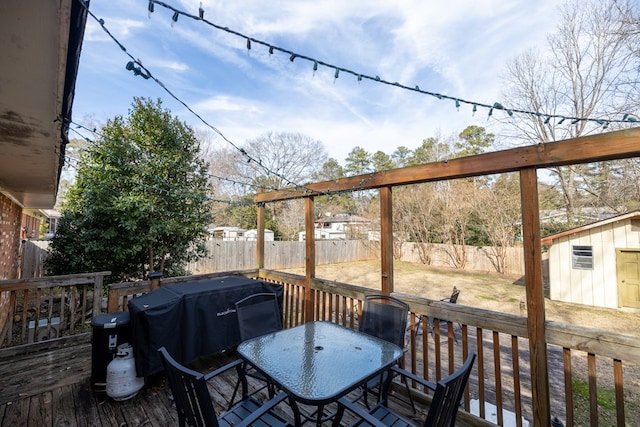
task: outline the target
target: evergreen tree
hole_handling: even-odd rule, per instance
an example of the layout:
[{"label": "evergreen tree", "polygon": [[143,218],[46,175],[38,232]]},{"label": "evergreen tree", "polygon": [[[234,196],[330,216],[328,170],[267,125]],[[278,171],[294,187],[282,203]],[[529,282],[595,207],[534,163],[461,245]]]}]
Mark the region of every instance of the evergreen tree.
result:
[{"label": "evergreen tree", "polygon": [[64,274],[108,270],[112,272],[111,280],[125,280],[145,277],[151,271],[164,272],[165,276],[184,274],[184,265],[204,253],[204,241],[207,236],[206,226],[212,222],[209,194],[208,166],[200,157],[200,147],[192,129],[171,115],[170,111],[162,108],[161,102],[135,98],[127,118],[117,115],[102,128],[100,139],[86,147],[82,155],[75,182],[67,192],[59,228],[51,244],[51,252],[47,266],[51,274]]}]

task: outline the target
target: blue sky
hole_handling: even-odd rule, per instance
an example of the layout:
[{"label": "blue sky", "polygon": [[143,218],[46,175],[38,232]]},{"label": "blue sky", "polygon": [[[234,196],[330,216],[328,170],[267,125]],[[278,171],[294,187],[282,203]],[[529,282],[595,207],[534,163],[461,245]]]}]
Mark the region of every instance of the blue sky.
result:
[{"label": "blue sky", "polygon": [[[255,44],[247,51],[247,40],[182,16],[174,24],[171,11],[157,4],[150,15],[147,0],[91,0],[90,9],[129,52],[182,101],[237,145],[268,132],[299,132],[323,142],[328,154],[342,163],[349,152],[357,145],[372,153],[381,150],[390,155],[401,144],[412,149],[420,145],[425,137],[454,135],[473,123],[500,135],[499,124],[480,109],[474,116],[467,104],[457,110],[453,102],[366,80],[342,72],[335,80],[335,70],[321,66],[314,73],[313,63],[299,58],[291,62],[287,54],[276,52],[271,56],[266,47]],[[202,5],[207,20],[265,42],[346,69],[425,90],[486,104],[500,102],[508,108],[508,100],[500,99],[506,64],[512,57],[530,48],[546,49],[546,37],[557,24],[559,0],[522,1],[486,0],[411,1],[277,0],[203,0]],[[134,96],[162,98],[165,107],[193,127],[209,134],[210,143],[217,147],[227,144],[152,80],[145,80],[124,68],[130,59],[92,18],[88,18],[73,108],[73,122],[99,127],[116,114],[126,115]],[[169,5],[197,16],[200,1],[166,0]]]}]

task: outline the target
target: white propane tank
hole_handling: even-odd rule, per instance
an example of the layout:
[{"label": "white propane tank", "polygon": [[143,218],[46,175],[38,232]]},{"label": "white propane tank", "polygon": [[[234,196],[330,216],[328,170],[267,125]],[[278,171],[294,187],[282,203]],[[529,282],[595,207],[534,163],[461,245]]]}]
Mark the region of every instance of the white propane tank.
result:
[{"label": "white propane tank", "polygon": [[128,343],[122,343],[117,348],[116,357],[107,365],[106,386],[106,394],[110,397],[117,401],[127,400],[135,396],[140,389],[144,386],[144,378],[138,377],[136,375],[135,363],[133,355],[133,347]]}]

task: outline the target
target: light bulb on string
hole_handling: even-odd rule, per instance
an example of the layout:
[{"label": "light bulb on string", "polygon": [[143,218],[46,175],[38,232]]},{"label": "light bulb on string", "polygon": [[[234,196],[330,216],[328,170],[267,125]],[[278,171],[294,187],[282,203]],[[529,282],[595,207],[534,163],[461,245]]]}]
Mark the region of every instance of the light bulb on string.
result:
[{"label": "light bulb on string", "polygon": [[151,16],[151,15],[154,11],[154,5],[153,1],[149,1],[148,6],[148,17],[150,20]]},{"label": "light bulb on string", "polygon": [[477,104],[474,103],[472,109],[472,117],[474,117],[476,112],[477,112]]},{"label": "light bulb on string", "polygon": [[202,2],[200,2],[199,7],[199,17],[201,20],[204,19],[204,10],[202,6]]},{"label": "light bulb on string", "polygon": [[318,68],[318,64],[317,61],[314,61],[313,68],[313,76],[315,76],[315,74]]},{"label": "light bulb on string", "polygon": [[335,81],[338,79],[339,75],[339,69],[337,68],[335,69],[334,78],[334,83],[335,85]]},{"label": "light bulb on string", "polygon": [[455,99],[455,106],[457,111],[461,110],[460,109],[460,101],[457,99]]},{"label": "light bulb on string", "polygon": [[178,21],[179,14],[177,11],[173,13],[171,26],[173,27],[176,22]]}]

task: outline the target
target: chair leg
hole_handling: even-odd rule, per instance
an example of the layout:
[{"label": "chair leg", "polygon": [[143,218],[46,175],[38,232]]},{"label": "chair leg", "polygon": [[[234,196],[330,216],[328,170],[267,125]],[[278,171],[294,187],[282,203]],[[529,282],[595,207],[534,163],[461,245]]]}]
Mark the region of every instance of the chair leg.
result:
[{"label": "chair leg", "polygon": [[234,389],[232,396],[230,400],[228,409],[232,409],[230,408],[233,407],[235,400],[236,395],[240,386],[240,380],[238,380]]},{"label": "chair leg", "polygon": [[416,409],[415,405],[410,389],[407,378],[406,377],[402,377],[402,381],[404,382],[405,388],[414,414],[416,414]]},{"label": "chair leg", "polygon": [[368,393],[366,385],[363,388],[363,393],[362,397],[366,408],[369,410],[371,409],[368,400]]}]

